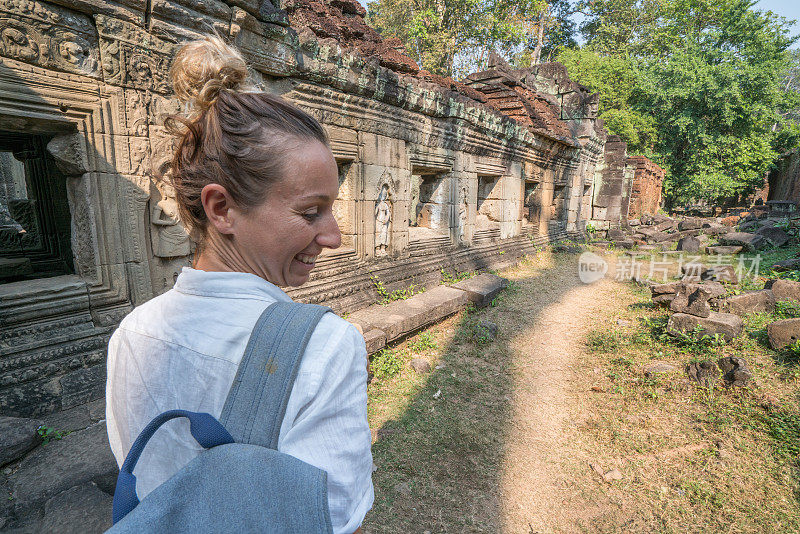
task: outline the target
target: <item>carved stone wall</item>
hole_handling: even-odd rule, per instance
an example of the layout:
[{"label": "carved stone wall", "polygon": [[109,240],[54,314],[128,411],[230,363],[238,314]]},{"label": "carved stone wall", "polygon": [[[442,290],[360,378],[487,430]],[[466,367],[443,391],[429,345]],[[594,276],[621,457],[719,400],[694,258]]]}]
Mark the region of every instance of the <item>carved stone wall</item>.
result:
[{"label": "carved stone wall", "polygon": [[638,218],[644,214],[654,215],[658,210],[661,204],[663,184],[665,173],[662,168],[644,156],[635,156],[627,158],[627,166],[633,168],[634,175],[627,218],[632,219]]},{"label": "carved stone wall", "polygon": [[163,179],[175,144],[163,127],[163,115],[181,112],[168,84],[168,65],[181,43],[213,28],[243,51],[261,88],[284,96],[316,117],[327,128],[341,177],[335,213],[343,231],[343,246],[320,257],[308,283],[288,293],[305,302],[323,302],[344,313],[375,302],[374,277],[390,290],[413,284],[438,284],[441,270],[493,269],[512,263],[539,244],[582,230],[592,214],[593,178],[604,154],[605,134],[596,118],[596,98],[572,81],[557,63],[516,72],[502,65],[463,84],[419,71],[396,43],[385,42],[363,23],[363,10],[355,0],[294,2],[287,13],[265,0],[51,0],[0,0],[0,131],[31,132],[50,138],[49,154],[66,179],[74,274],[0,284],[0,414],[30,416],[66,408],[103,395],[106,344],[112,331],[129,309],[170,288],[182,266],[190,264],[194,248],[178,216],[172,190]]},{"label": "carved stone wall", "polygon": [[797,203],[800,207],[800,150],[794,150],[783,155],[776,163],[776,168],[768,175],[768,191],[766,200],[771,201],[791,201]]}]

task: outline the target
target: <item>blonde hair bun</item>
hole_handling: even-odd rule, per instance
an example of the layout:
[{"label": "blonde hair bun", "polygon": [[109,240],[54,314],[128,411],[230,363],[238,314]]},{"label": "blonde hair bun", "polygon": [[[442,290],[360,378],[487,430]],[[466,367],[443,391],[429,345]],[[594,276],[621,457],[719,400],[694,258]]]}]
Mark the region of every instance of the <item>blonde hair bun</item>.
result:
[{"label": "blonde hair bun", "polygon": [[190,104],[194,111],[200,112],[206,109],[214,103],[222,90],[241,91],[249,88],[249,73],[245,60],[236,48],[227,44],[223,39],[215,35],[210,35],[201,39],[189,42],[181,47],[173,62],[170,73],[174,92],[181,102]]}]

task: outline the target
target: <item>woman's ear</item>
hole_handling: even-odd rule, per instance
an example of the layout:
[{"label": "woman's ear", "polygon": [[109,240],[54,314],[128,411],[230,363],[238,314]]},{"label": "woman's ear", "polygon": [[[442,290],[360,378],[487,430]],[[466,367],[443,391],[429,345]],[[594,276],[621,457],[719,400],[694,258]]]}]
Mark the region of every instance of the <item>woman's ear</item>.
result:
[{"label": "woman's ear", "polygon": [[235,206],[229,194],[223,185],[212,183],[204,186],[201,192],[201,201],[207,218],[210,224],[221,234],[232,234],[233,230],[235,215]]}]

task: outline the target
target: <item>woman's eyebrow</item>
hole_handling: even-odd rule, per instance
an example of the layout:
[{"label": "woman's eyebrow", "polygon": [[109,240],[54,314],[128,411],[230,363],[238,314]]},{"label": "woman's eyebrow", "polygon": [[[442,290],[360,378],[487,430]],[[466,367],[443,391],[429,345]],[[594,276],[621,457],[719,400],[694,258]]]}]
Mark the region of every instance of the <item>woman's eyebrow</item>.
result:
[{"label": "woman's eyebrow", "polygon": [[315,200],[328,201],[332,198],[328,195],[322,194],[309,194],[301,197],[302,200]]}]

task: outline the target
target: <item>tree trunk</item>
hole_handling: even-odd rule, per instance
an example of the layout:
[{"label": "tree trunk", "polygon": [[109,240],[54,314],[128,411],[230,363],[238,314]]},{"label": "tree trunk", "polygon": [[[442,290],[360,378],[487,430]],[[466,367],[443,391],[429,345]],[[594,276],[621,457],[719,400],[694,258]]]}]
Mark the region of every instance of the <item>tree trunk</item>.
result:
[{"label": "tree trunk", "polygon": [[537,41],[537,43],[533,51],[531,58],[531,65],[538,65],[540,61],[541,53],[543,46],[544,32],[545,14],[547,9],[546,7],[542,9],[539,17]]}]

